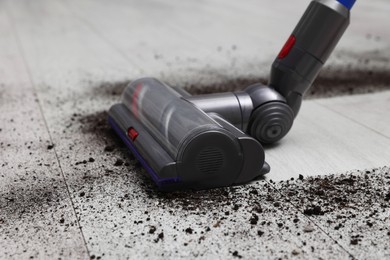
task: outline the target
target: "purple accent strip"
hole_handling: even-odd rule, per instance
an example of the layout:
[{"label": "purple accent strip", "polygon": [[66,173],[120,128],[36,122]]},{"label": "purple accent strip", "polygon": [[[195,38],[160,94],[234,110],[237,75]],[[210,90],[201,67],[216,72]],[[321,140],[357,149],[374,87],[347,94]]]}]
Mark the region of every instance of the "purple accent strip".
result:
[{"label": "purple accent strip", "polygon": [[133,154],[134,154],[137,159],[147,171],[150,175],[155,183],[160,187],[166,185],[180,182],[180,178],[160,178],[156,173],[146,161],[138,151],[136,147],[132,144],[125,134],[121,129],[116,123],[114,119],[110,116],[109,115],[108,121],[109,123],[122,140]]},{"label": "purple accent strip", "polygon": [[351,10],[351,9],[355,3],[356,0],[336,0],[339,2],[347,8],[347,9]]}]

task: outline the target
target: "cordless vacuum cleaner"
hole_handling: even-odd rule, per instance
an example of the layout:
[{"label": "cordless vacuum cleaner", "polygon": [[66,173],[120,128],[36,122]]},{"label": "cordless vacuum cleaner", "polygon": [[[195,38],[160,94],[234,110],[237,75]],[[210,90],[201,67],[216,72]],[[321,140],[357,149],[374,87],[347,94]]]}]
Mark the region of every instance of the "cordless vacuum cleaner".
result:
[{"label": "cordless vacuum cleaner", "polygon": [[153,78],[144,78],[134,81],[127,86],[122,95],[121,102],[112,106],[109,111],[109,123],[148,172],[158,187],[164,190],[170,190],[186,188],[203,189],[246,183],[270,171],[270,167],[264,160],[264,151],[261,143],[268,144],[278,141],[288,133],[300,108],[302,97],[311,85],[346,29],[349,23],[350,12],[355,0],[313,0],[272,65],[269,85],[255,84],[250,86],[243,91],[192,96],[182,89],[171,87]]}]

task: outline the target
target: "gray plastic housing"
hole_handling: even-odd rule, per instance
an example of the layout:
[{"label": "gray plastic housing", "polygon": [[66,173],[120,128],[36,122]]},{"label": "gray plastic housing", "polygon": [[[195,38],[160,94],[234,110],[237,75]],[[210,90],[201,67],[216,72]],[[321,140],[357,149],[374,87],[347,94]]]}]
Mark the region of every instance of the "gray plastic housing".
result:
[{"label": "gray plastic housing", "polygon": [[278,56],[272,64],[269,85],[255,84],[242,91],[231,93],[219,93],[195,96],[185,96],[188,100],[204,111],[217,113],[243,131],[252,136],[262,143],[267,144],[276,142],[283,138],[290,130],[299,111],[304,93],[309,89],[323,65],[328,58],[348,26],[350,17],[350,10],[337,0],[314,0],[310,4]]},{"label": "gray plastic housing", "polygon": [[310,87],[314,81],[322,67],[339,41],[349,24],[350,18],[350,11],[342,4],[338,1],[332,0],[314,0],[310,4],[283,48],[281,52],[275,60],[272,65],[269,85],[281,94],[293,111],[295,116],[297,115],[301,105],[303,95]]},{"label": "gray plastic housing", "polygon": [[256,139],[260,142],[266,144],[273,143],[284,137],[288,132],[292,126],[294,118],[294,114],[286,102],[285,98],[279,93],[270,87],[257,83],[248,87],[243,91],[211,94],[194,96],[186,95],[186,99],[194,104],[205,112],[215,112],[238,128]]},{"label": "gray plastic housing", "polygon": [[245,134],[215,113],[207,114],[186,100],[177,92],[168,86],[152,78],[144,78],[135,81],[127,86],[123,93],[121,102],[111,107],[109,111],[109,121],[115,130],[148,171],[158,186],[163,189],[175,189],[184,188],[203,189],[217,187],[228,186],[233,184],[244,183],[269,172],[269,167],[264,160],[264,151],[260,143],[253,138]]}]

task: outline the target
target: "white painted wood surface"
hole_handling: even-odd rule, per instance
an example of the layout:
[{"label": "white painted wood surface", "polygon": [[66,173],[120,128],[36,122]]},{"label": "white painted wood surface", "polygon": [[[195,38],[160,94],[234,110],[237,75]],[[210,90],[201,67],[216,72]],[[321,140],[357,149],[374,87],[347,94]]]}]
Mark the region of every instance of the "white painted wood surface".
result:
[{"label": "white painted wood surface", "polygon": [[[94,252],[119,252],[116,257],[125,255],[125,242],[132,242],[131,223],[122,218],[123,210],[111,206],[113,199],[126,192],[142,190],[137,169],[107,177],[103,164],[112,159],[102,153],[103,141],[77,128],[67,128],[71,124],[78,124],[70,119],[76,113],[91,115],[107,110],[118,97],[97,95],[95,89],[102,82],[117,82],[147,75],[156,77],[179,85],[186,82],[209,82],[238,77],[266,76],[272,61],[302,13],[308,1],[295,1],[293,8],[290,1],[249,1],[244,4],[233,1],[105,1],[99,0],[74,1],[28,0],[14,1],[0,0],[0,95],[9,97],[7,102],[0,104],[1,113],[0,136],[20,149],[1,150],[1,160],[13,161],[11,165],[1,168],[1,189],[8,193],[15,180],[25,173],[24,167],[31,167],[42,189],[48,188],[54,180],[62,202],[55,214],[47,213],[39,223],[42,230],[41,237],[50,237],[53,245],[50,252],[56,253],[56,248],[65,248],[65,256],[73,251],[82,259],[87,255],[77,224],[75,212],[83,229],[87,247]],[[290,134],[279,144],[266,148],[266,159],[273,168],[267,179],[284,180],[293,177],[344,172],[350,170],[372,168],[389,164],[390,152],[389,91],[376,94],[309,101],[305,102]],[[390,41],[388,31],[379,29],[389,21],[387,6],[380,0],[363,2],[353,10],[356,19],[337,50],[349,50],[356,53],[373,51],[386,47]],[[16,246],[25,246],[24,241],[34,238],[34,230],[23,223],[14,223],[25,228],[25,237],[14,238],[23,241],[8,251],[0,251],[0,258],[8,256],[3,252],[24,251]],[[146,194],[132,205],[131,220],[141,218],[146,210],[153,210],[143,203],[147,198]],[[29,140],[34,140],[39,157],[31,159],[23,144]],[[299,246],[302,242],[300,238],[278,233],[279,240]],[[97,162],[84,166],[75,166],[75,162],[86,159],[93,155]],[[80,192],[86,189],[97,196],[96,202],[80,196]],[[333,242],[322,231],[314,234],[328,243],[324,246],[334,247]],[[58,232],[53,236],[43,225],[53,225]],[[55,144],[54,150],[47,151],[46,147],[50,142],[50,133]],[[330,64],[346,64],[335,56],[330,59]],[[16,118],[16,133],[7,122],[12,118]],[[35,163],[48,163],[48,169],[35,168]],[[113,232],[112,222],[123,225]],[[58,218],[65,215],[66,222],[58,224]],[[43,252],[44,247],[38,243],[34,247]],[[26,136],[25,128],[35,130]],[[93,181],[87,182],[83,178],[88,175]],[[15,176],[5,176],[11,169]],[[170,221],[162,212],[158,212],[165,220]],[[347,257],[343,250],[338,256]],[[64,181],[58,161],[63,169]],[[34,195],[34,187],[28,187]],[[376,14],[367,13],[368,8]],[[35,120],[25,121],[29,116]],[[368,30],[373,36],[367,37]],[[138,248],[147,251],[151,248]],[[375,40],[378,35],[382,40]]]},{"label": "white painted wood surface", "polygon": [[390,91],[380,93],[346,97],[342,97],[319,100],[313,100],[304,102],[301,110],[288,136],[274,147],[266,148],[266,157],[272,168],[271,173],[266,177],[275,180],[282,180],[291,177],[297,178],[301,174],[305,176],[314,175],[323,175],[335,173],[341,173],[351,170],[361,170],[390,165],[390,137],[386,134],[390,131],[389,116],[390,102],[388,102]]},{"label": "white painted wood surface", "polygon": [[[327,100],[328,99],[317,100],[317,103],[322,105],[327,108],[338,113],[360,125],[388,138],[390,138],[390,91],[381,92],[367,95],[360,95],[334,98]],[[388,157],[388,162],[390,162],[390,157]],[[390,150],[388,146],[386,150]]]}]

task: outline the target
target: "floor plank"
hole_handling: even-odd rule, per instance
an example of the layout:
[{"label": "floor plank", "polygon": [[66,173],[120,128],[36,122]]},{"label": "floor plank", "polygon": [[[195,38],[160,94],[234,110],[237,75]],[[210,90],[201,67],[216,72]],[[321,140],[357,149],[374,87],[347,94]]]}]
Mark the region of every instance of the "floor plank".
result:
[{"label": "floor plank", "polygon": [[329,99],[317,100],[316,102],[331,110],[336,112],[355,122],[384,136],[390,138],[390,90],[378,93],[353,96],[347,96]]},{"label": "floor plank", "polygon": [[[141,69],[139,74],[132,74],[131,77],[150,75],[158,77],[163,80],[180,85],[192,79],[196,79],[196,82],[205,84],[222,78],[233,77],[239,74],[257,76],[260,70],[263,74],[268,73],[269,65],[265,67],[262,63],[271,59],[274,54],[265,50],[271,49],[269,44],[263,44],[259,47],[255,40],[243,40],[237,43],[236,39],[244,38],[236,35],[239,30],[237,23],[233,26],[232,21],[226,16],[221,15],[216,9],[221,6],[211,2],[207,5],[203,4],[194,4],[190,2],[167,2],[163,1],[155,2],[146,2],[141,5],[135,2],[123,1],[117,1],[115,5],[106,6],[105,1],[84,1],[81,6],[79,2],[69,1],[68,6],[76,16],[106,41],[110,43],[119,53],[131,62],[135,62]],[[213,37],[216,31],[220,33],[220,37]]]},{"label": "floor plank", "polygon": [[273,147],[266,148],[266,159],[272,168],[271,172],[267,177],[273,180],[287,180],[292,177],[296,178],[301,174],[305,176],[312,175],[321,175],[344,172],[355,169],[368,169],[388,165],[390,156],[390,139],[343,116],[323,106],[332,106],[334,98],[321,100],[321,105],[315,103],[318,101],[307,101],[303,103],[302,108],[290,133],[278,144]]},{"label": "floor plank", "polygon": [[39,102],[33,87],[14,33],[12,22],[6,12],[7,7],[2,0],[0,6],[0,34],[2,38],[0,44],[0,141],[0,259],[55,258],[61,257],[76,259],[84,259],[88,257],[85,245],[59,165],[55,153],[55,149],[48,149],[51,142],[44,120],[40,111]]}]

